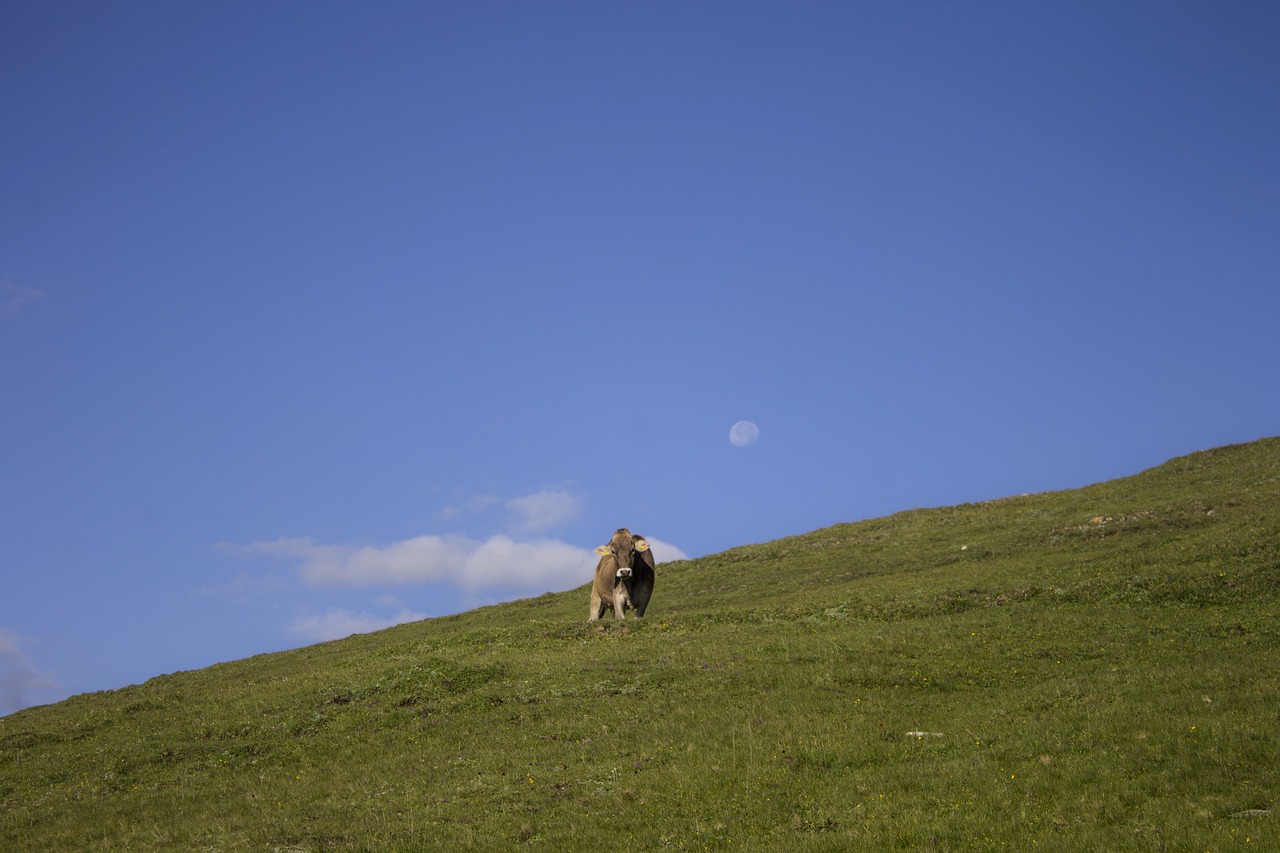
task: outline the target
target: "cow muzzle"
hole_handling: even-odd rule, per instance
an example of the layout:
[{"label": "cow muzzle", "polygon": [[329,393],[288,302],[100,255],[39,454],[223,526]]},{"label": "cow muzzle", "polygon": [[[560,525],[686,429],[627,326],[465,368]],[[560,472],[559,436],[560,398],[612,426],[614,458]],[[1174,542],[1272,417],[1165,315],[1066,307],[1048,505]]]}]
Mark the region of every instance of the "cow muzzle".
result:
[{"label": "cow muzzle", "polygon": [[616,577],[623,578],[631,576],[632,570],[627,567],[619,567],[616,573]]}]

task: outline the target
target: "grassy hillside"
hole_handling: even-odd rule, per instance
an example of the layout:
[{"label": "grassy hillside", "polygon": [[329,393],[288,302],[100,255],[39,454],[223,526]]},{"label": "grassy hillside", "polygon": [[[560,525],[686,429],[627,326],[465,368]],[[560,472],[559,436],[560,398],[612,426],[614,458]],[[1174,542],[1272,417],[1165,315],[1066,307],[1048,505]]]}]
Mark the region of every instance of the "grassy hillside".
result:
[{"label": "grassy hillside", "polygon": [[1280,849],[1280,617],[1280,438],[1189,455],[1130,478],[1076,490],[899,514],[660,567],[647,620],[587,625],[587,587],[157,679],[122,690],[79,696],[0,719],[0,850],[376,850],[542,848],[869,850]]}]

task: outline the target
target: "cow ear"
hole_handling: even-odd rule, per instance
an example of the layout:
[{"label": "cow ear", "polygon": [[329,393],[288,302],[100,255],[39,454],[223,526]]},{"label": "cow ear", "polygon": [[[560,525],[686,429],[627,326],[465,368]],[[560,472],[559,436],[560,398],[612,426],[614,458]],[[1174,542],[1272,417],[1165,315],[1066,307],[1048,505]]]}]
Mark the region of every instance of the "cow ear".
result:
[{"label": "cow ear", "polygon": [[596,548],[594,552],[596,554],[602,556],[606,555],[610,553],[610,547],[607,545],[603,545]]},{"label": "cow ear", "polygon": [[634,543],[635,550],[643,552],[649,549],[649,545],[646,540],[641,537],[636,537]]}]

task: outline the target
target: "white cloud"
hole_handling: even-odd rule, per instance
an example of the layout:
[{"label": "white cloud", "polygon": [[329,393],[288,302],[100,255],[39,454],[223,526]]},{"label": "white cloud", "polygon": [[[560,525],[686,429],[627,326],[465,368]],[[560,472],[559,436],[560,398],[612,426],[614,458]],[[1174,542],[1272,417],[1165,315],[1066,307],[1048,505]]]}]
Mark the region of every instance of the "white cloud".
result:
[{"label": "white cloud", "polygon": [[425,619],[428,615],[403,608],[393,615],[385,616],[330,607],[323,615],[306,615],[296,618],[289,627],[289,632],[309,642],[320,642],[342,638],[355,634],[372,632],[404,623]]},{"label": "white cloud", "polygon": [[590,580],[597,559],[591,551],[556,540],[547,539],[521,544],[499,534],[483,543],[468,556],[463,571],[467,587],[473,590],[481,588],[496,589],[537,589],[541,591],[567,589]]},{"label": "white cloud", "polygon": [[40,290],[32,287],[6,284],[0,286],[0,317],[6,317],[15,316],[23,310],[26,306],[43,298],[45,294]]},{"label": "white cloud", "polygon": [[317,544],[311,539],[285,539],[250,545],[244,551],[269,554],[297,561],[299,575],[309,585],[386,586],[446,582],[469,591],[507,589],[515,592],[542,591],[570,588],[589,579],[594,560],[591,551],[552,539],[520,543],[499,534],[483,542],[459,536],[444,537],[428,535],[393,543],[383,547],[359,547]]},{"label": "white cloud", "polygon": [[0,627],[0,717],[29,706],[53,699],[51,695],[64,689],[54,679],[35,669],[22,649],[22,640],[16,633]]},{"label": "white cloud", "polygon": [[314,546],[309,543],[296,555],[303,558],[302,575],[310,584],[396,585],[450,580],[473,547],[472,541],[463,537],[444,537],[428,535],[397,542],[382,548],[369,546],[358,548],[335,546]]},{"label": "white cloud", "polygon": [[[598,559],[591,550],[556,539],[537,536],[540,532],[578,517],[584,502],[570,491],[550,489],[503,502],[487,495],[474,498],[452,513],[479,511],[501,504],[513,515],[509,531],[481,539],[458,535],[424,535],[379,546],[329,545],[307,538],[286,538],[243,546],[221,546],[225,550],[278,557],[293,563],[298,578],[311,587],[391,587],[448,583],[473,598],[508,600],[526,595],[570,589],[590,581]],[[309,638],[341,636],[395,624],[414,615],[401,608],[401,617],[384,617],[335,609],[322,616],[308,615],[295,621],[292,632]],[[680,548],[648,536],[658,563],[689,558]],[[401,606],[392,599],[378,602],[389,609]]]},{"label": "white cloud", "polygon": [[676,546],[652,536],[641,534],[649,544],[657,563],[670,562],[689,559],[689,555]]},{"label": "white cloud", "polygon": [[515,514],[514,530],[519,533],[529,533],[540,532],[575,519],[582,512],[582,499],[567,491],[553,490],[545,490],[537,493],[513,499],[507,502],[506,507]]}]

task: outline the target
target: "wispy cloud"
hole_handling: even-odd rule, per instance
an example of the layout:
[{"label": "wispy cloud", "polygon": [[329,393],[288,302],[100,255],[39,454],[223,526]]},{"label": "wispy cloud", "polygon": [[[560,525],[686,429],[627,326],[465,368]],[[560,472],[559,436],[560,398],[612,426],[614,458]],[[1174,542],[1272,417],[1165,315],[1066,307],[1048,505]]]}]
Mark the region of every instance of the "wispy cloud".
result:
[{"label": "wispy cloud", "polygon": [[0,628],[0,715],[5,715],[29,706],[53,699],[53,694],[64,689],[54,679],[36,669],[22,649],[23,639],[11,630]]},{"label": "wispy cloud", "polygon": [[[243,604],[255,600],[278,593],[292,584],[292,577],[284,573],[261,575],[240,572],[228,581],[203,586],[198,590],[202,594],[223,597]],[[217,550],[242,556],[259,552],[254,546],[247,547],[221,543]]]},{"label": "wispy cloud", "polygon": [[402,606],[396,614],[380,615],[337,608],[330,608],[323,615],[307,614],[295,619],[289,627],[289,632],[309,642],[320,642],[343,638],[353,634],[366,633],[427,618],[426,614],[414,612]]},{"label": "wispy cloud", "polygon": [[[543,533],[573,521],[581,515],[584,503],[580,496],[566,489],[549,488],[532,494],[507,499],[491,494],[479,494],[440,510],[436,515],[436,520],[452,525],[486,520],[503,527],[508,534],[518,536]],[[493,510],[506,510],[505,517]]]},{"label": "wispy cloud", "polygon": [[476,495],[457,505],[443,508],[437,514],[439,519],[449,522],[455,522],[484,512],[492,507],[502,503],[502,499],[498,496],[489,494]]},{"label": "wispy cloud", "polygon": [[560,490],[546,490],[507,501],[506,506],[514,515],[513,530],[518,533],[530,533],[541,532],[576,519],[582,511],[583,503],[579,497],[571,492]]},{"label": "wispy cloud", "polygon": [[44,298],[44,292],[34,287],[8,284],[0,284],[0,318],[16,316],[30,304]]}]

